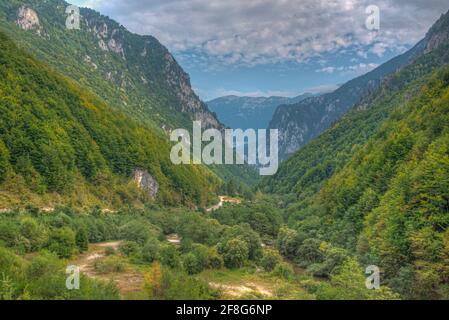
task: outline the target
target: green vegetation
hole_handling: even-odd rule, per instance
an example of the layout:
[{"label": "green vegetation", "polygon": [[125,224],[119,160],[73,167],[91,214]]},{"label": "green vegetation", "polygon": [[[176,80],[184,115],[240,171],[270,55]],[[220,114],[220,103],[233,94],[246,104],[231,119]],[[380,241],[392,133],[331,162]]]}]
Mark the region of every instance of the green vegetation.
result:
[{"label": "green vegetation", "polygon": [[[214,185],[218,187],[218,179],[199,166],[174,166],[169,159],[170,145],[153,130],[143,128],[126,116],[109,108],[99,99],[88,94],[71,82],[53,72],[20,50],[4,35],[0,34],[0,168],[2,186],[0,196],[1,206],[12,207],[23,204],[33,204],[33,199],[48,196],[50,204],[62,202],[78,206],[91,206],[98,205],[116,207],[131,203],[144,203],[152,200],[131,181],[134,170],[140,168],[147,170],[161,185],[156,199],[161,203],[174,205],[185,203],[205,205],[212,199]],[[23,194],[22,199],[17,199],[17,194]]]},{"label": "green vegetation", "polygon": [[[158,40],[151,36],[141,36],[130,32],[117,22],[91,9],[81,8],[80,13],[82,17],[80,30],[68,30],[65,25],[67,16],[65,10],[69,4],[62,0],[41,1],[37,0],[0,0],[0,32],[4,33],[20,47],[61,74],[69,78],[86,92],[90,92],[99,100],[105,101],[109,107],[121,111],[135,121],[130,121],[133,128],[138,125],[151,128],[151,134],[146,130],[139,130],[141,134],[147,136],[146,140],[161,147],[152,149],[142,145],[154,158],[169,157],[167,147],[156,141],[168,141],[168,130],[178,128],[192,129],[192,120],[197,120],[197,115],[203,118],[206,125],[220,127],[217,120],[191,88],[190,79],[171,54]],[[257,177],[256,171],[248,166],[231,166],[216,165],[208,167],[220,178],[225,181],[234,179],[245,186],[255,184]],[[32,9],[39,17],[39,26],[27,31],[23,30],[16,25],[18,11],[22,6]],[[96,141],[102,152],[106,149],[110,154],[116,154],[118,146],[126,149],[132,140],[125,139],[114,140],[117,132],[113,126],[104,140]],[[176,198],[191,197],[189,184],[196,185],[197,181],[184,172],[173,181],[173,185],[183,189]],[[86,159],[85,170],[90,176],[96,176],[101,159],[94,153],[88,158],[90,149],[85,148],[78,151]],[[134,162],[146,157],[135,147],[129,147],[129,158],[117,159],[113,166],[134,166]],[[129,196],[132,192],[128,190],[119,190],[122,195]],[[201,176],[210,175],[199,170],[191,169]],[[173,199],[167,199],[167,203],[179,203]],[[163,169],[168,166],[165,162],[160,164]],[[0,153],[0,164],[3,160],[3,153]],[[3,174],[0,167],[0,180]],[[116,149],[111,148],[114,141]],[[56,98],[53,103],[60,103]],[[69,157],[66,162],[74,160]],[[28,165],[25,158],[24,166]]]},{"label": "green vegetation", "polygon": [[[0,299],[111,299],[128,298],[151,299],[402,299],[449,299],[449,66],[449,44],[441,44],[392,76],[365,98],[339,122],[283,164],[275,176],[265,179],[259,186],[268,196],[249,189],[242,181],[252,176],[248,167],[229,169],[212,168],[217,174],[202,166],[174,166],[168,157],[170,146],[159,125],[184,126],[192,120],[193,114],[179,109],[185,102],[176,89],[190,85],[186,76],[164,48],[154,38],[132,35],[112,21],[89,10],[82,11],[90,27],[78,33],[62,31],[64,1],[29,1],[38,10],[42,29],[25,32],[12,26],[18,8],[24,1],[0,1],[0,27],[23,46],[70,79],[65,78],[20,49],[0,32]],[[133,176],[137,169],[148,172],[159,184],[155,199],[137,186]],[[67,290],[66,285],[66,266],[77,263],[83,267],[80,290]],[[129,45],[121,53],[97,49],[99,32],[106,32],[109,39]],[[202,209],[216,201],[217,191],[244,198],[241,204],[225,204],[214,212]],[[375,264],[381,269],[381,288],[376,290],[367,290],[365,268]],[[150,76],[155,77],[149,86],[140,82]],[[194,103],[197,99],[192,92],[187,98]],[[93,68],[92,61],[105,61]],[[86,63],[86,51],[92,55]],[[200,102],[199,111],[206,111]]]},{"label": "green vegetation", "polygon": [[[400,297],[385,286],[377,293],[371,293],[363,286],[355,293],[348,288],[361,284],[352,278],[365,279],[362,268],[353,266],[338,278],[350,257],[320,242],[317,250],[314,240],[301,247],[301,254],[311,260],[319,255],[321,264],[305,274],[288,260],[284,260],[279,253],[286,255],[284,246],[291,245],[283,237],[287,235],[297,238],[296,231],[282,227],[279,232],[279,242],[280,253],[274,248],[263,248],[260,234],[249,225],[250,218],[263,207],[271,209],[273,199],[263,198],[243,205],[248,212],[247,218],[222,224],[212,217],[231,215],[240,206],[227,204],[216,212],[207,213],[193,212],[182,209],[149,210],[127,209],[115,213],[85,212],[66,207],[58,208],[51,214],[36,211],[23,210],[4,213],[0,217],[0,274],[5,276],[0,288],[3,299],[109,299],[114,298],[161,299],[216,299],[220,298],[277,299],[326,299],[340,290],[353,293],[347,297],[357,299],[368,298],[379,299]],[[73,292],[65,289],[65,267],[69,265],[83,265],[82,291]],[[180,244],[173,244],[168,241],[173,234],[180,235]],[[329,281],[311,278],[316,271],[328,277]],[[266,243],[273,243],[276,238],[265,238]],[[49,291],[44,294],[36,289],[42,287]],[[28,271],[41,268],[46,271]],[[115,285],[111,284],[112,279],[118,280]],[[208,233],[208,237],[197,236]],[[76,240],[85,238],[87,242]]]},{"label": "green vegetation", "polygon": [[299,152],[281,167],[279,174],[268,181],[270,190],[281,193],[290,186],[296,194],[282,197],[282,205],[285,209],[284,216],[290,227],[280,229],[277,243],[281,254],[307,269],[309,274],[330,279],[332,290],[316,291],[317,297],[340,298],[351,298],[356,290],[329,292],[337,288],[338,272],[353,270],[354,266],[341,269],[350,257],[355,257],[363,265],[378,265],[382,271],[382,282],[404,298],[413,299],[436,299],[447,298],[447,252],[447,237],[449,233],[449,183],[449,117],[449,68],[443,67],[429,75],[418,76],[431,70],[422,68],[447,61],[447,46],[443,46],[400,72],[387,82],[378,97],[368,109],[355,109],[321,137]]}]

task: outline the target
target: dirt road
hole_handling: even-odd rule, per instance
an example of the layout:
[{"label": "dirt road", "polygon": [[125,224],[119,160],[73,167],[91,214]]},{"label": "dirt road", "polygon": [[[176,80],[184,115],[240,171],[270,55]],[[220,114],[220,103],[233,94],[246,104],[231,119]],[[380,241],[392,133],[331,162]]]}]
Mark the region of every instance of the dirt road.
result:
[{"label": "dirt road", "polygon": [[223,206],[225,202],[226,203],[231,203],[240,204],[241,202],[241,200],[236,198],[232,198],[227,196],[219,196],[219,203],[207,209],[207,212],[209,212],[217,210]]}]

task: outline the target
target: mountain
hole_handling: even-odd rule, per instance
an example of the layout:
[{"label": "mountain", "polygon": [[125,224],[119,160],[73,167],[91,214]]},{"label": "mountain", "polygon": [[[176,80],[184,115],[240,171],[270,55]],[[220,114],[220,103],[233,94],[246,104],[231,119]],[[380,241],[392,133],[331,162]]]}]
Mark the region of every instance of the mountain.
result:
[{"label": "mountain", "polygon": [[259,129],[268,128],[269,123],[277,107],[281,105],[295,104],[307,98],[312,96],[312,94],[305,93],[305,94],[292,98],[275,96],[269,97],[251,97],[229,96],[220,97],[207,102],[209,109],[215,113],[220,121],[225,125],[231,128],[235,128],[248,129],[248,128]]},{"label": "mountain", "polygon": [[281,158],[286,158],[305,145],[327,129],[339,119],[365,96],[375,91],[385,78],[397,72],[402,68],[412,62],[418,57],[430,51],[441,43],[448,36],[443,33],[436,32],[438,25],[435,25],[433,30],[430,30],[426,37],[410,50],[403,54],[385,63],[368,73],[348,82],[333,92],[316,97],[312,97],[292,105],[282,105],[277,108],[269,125],[270,128],[279,129],[279,151]]},{"label": "mountain", "polygon": [[[67,30],[66,23],[67,16],[66,9],[69,4],[61,0],[52,0],[44,1],[0,0],[0,29],[24,49],[59,72],[75,81],[83,88],[103,99],[109,106],[122,111],[135,120],[149,127],[156,128],[167,140],[169,131],[178,128],[192,129],[192,120],[200,120],[205,128],[212,127],[222,129],[222,125],[193,91],[190,83],[190,79],[167,49],[155,37],[138,35],[130,32],[113,20],[93,10],[85,8],[80,8],[80,30]],[[217,176],[226,181],[234,179],[244,184],[253,184],[257,177],[256,170],[244,166],[209,166]]]},{"label": "mountain", "polygon": [[60,75],[19,48],[1,32],[0,34],[0,208],[11,208],[27,205],[45,206],[66,205],[81,207],[97,205],[101,207],[120,207],[124,205],[141,205],[150,201],[169,205],[184,204],[204,206],[214,197],[214,188],[218,187],[218,179],[203,166],[174,166],[169,159],[170,145],[155,129],[147,128],[120,111],[111,108],[100,98],[87,92],[72,81]]},{"label": "mountain", "polygon": [[[320,248],[332,245],[349,251],[365,265],[377,265],[382,271],[382,282],[408,299],[425,299],[446,298],[445,285],[448,281],[449,241],[449,76],[449,12],[440,18],[415,49],[421,53],[409,64],[383,81],[377,88],[367,95],[329,129],[296,153],[281,165],[277,174],[264,181],[265,190],[279,194],[293,193],[285,199],[287,223],[295,229],[284,233],[295,243],[294,247]],[[310,272],[319,275],[329,268],[318,256],[303,264]],[[304,261],[301,254],[292,249],[287,255],[293,260]],[[280,242],[287,241],[286,248],[292,248],[293,244],[282,235]]]},{"label": "mountain", "polygon": [[221,127],[217,120],[191,88],[190,79],[167,49],[151,36],[141,36],[130,32],[113,20],[90,9],[80,8],[80,30],[67,29],[66,24],[67,17],[66,10],[69,4],[61,0],[40,1],[36,0],[0,0],[0,29],[22,47],[63,74],[71,78],[104,99],[111,106],[123,111],[137,120],[167,130],[180,127],[191,128],[193,120],[201,120],[205,127]]}]

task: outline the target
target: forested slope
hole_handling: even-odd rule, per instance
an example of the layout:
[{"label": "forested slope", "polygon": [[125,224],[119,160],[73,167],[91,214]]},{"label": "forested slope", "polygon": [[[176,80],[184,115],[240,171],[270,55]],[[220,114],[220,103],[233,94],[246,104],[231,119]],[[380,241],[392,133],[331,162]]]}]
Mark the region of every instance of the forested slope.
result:
[{"label": "forested slope", "polygon": [[31,202],[42,197],[51,203],[70,202],[74,205],[98,204],[115,206],[140,200],[144,195],[131,180],[136,169],[147,170],[158,183],[157,201],[168,204],[193,203],[203,206],[213,195],[213,188],[217,181],[206,169],[198,166],[174,166],[169,159],[170,145],[156,131],[144,128],[135,121],[118,111],[114,111],[98,98],[86,93],[74,83],[57,74],[19,49],[4,35],[0,34],[0,178],[2,184],[1,205],[8,206]]},{"label": "forested slope", "polygon": [[[191,88],[190,78],[167,49],[153,36],[143,36],[132,33],[115,21],[93,10],[85,8],[80,8],[80,29],[67,29],[66,24],[68,3],[62,0],[52,0],[46,1],[0,0],[0,30],[8,36],[20,47],[58,72],[72,79],[82,88],[96,94],[112,108],[120,110],[133,119],[160,132],[168,141],[168,133],[175,128],[183,128],[192,131],[192,120],[200,120],[204,127],[223,127]],[[215,166],[210,168],[217,176],[226,181],[233,179],[243,184],[252,184],[256,179],[256,171],[246,166]]]},{"label": "forested slope", "polygon": [[[266,190],[279,194],[293,193],[284,198],[285,217],[291,229],[282,229],[279,234],[278,244],[282,253],[308,269],[311,273],[322,276],[329,276],[336,265],[348,255],[355,256],[362,265],[378,265],[381,270],[383,283],[401,294],[402,298],[447,298],[449,243],[449,89],[448,40],[433,43],[433,48],[411,64],[385,81],[378,90],[367,96],[339,122],[283,164],[276,175],[266,180]],[[447,14],[431,29],[435,32],[447,30],[449,18]]]}]

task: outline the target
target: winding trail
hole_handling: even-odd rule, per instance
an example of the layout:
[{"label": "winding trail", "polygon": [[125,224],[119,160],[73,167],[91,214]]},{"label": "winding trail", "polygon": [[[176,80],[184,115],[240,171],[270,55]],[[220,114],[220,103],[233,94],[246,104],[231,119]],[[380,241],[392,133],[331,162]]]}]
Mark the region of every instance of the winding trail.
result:
[{"label": "winding trail", "polygon": [[242,201],[239,199],[226,196],[219,196],[219,203],[207,209],[206,211],[209,212],[217,210],[223,206],[224,204],[225,203],[229,203],[240,204]]}]

